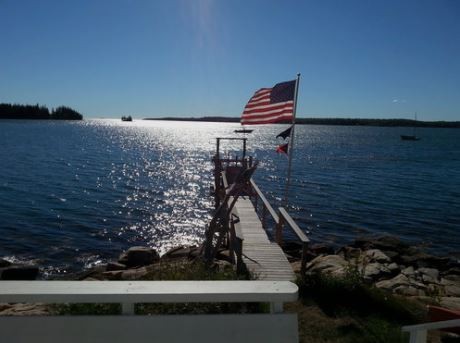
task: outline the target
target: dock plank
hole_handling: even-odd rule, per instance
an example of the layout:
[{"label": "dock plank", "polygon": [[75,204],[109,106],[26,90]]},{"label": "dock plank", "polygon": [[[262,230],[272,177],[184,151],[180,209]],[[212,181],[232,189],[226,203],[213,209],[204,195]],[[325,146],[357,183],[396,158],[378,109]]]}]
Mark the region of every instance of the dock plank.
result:
[{"label": "dock plank", "polygon": [[243,261],[251,275],[258,280],[290,281],[295,280],[295,275],[290,264],[281,248],[277,243],[271,242],[263,226],[249,197],[244,196],[238,198],[232,213],[237,219],[235,226],[243,239]]}]

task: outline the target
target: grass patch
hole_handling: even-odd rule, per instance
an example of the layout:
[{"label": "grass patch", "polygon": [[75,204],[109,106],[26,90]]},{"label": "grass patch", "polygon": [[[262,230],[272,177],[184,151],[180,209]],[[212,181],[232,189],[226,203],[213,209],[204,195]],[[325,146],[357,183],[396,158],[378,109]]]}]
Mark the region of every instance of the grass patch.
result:
[{"label": "grass patch", "polygon": [[[230,264],[218,263],[210,267],[200,260],[192,261],[184,259],[178,260],[162,261],[155,265],[149,266],[148,272],[138,280],[165,281],[208,280],[244,280],[248,279],[248,275],[238,275]],[[259,313],[268,312],[269,308],[268,304],[254,303],[201,303],[143,304],[142,303],[135,306],[135,313],[140,315],[163,314],[202,314],[206,313],[210,314],[219,313]],[[60,315],[113,315],[122,313],[120,304],[57,304],[53,306],[53,312]]]},{"label": "grass patch", "polygon": [[[368,342],[407,342],[408,335],[401,332],[401,326],[413,324],[426,321],[426,314],[424,306],[408,299],[394,296],[372,286],[366,285],[358,274],[349,269],[344,277],[335,277],[319,274],[308,276],[298,281],[300,299],[299,306],[296,310],[299,314],[301,341],[367,343]],[[308,318],[315,308],[319,311],[315,315],[317,320],[312,323]]]}]

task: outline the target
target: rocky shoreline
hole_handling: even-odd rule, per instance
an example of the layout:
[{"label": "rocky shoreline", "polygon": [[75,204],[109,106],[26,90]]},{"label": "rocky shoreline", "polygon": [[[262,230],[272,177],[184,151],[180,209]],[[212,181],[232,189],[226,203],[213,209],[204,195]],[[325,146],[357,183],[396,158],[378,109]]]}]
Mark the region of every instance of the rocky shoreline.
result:
[{"label": "rocky shoreline", "polygon": [[[386,236],[377,238],[359,238],[353,243],[336,250],[324,244],[314,244],[309,247],[306,272],[307,276],[319,273],[339,277],[358,277],[364,282],[390,293],[421,300],[426,303],[435,303],[451,309],[460,309],[460,262],[446,257],[440,257],[428,254],[420,248],[411,246],[393,237]],[[121,254],[118,260],[70,275],[56,277],[52,279],[79,280],[139,280],[152,279],[153,274],[173,263],[178,264],[184,261],[193,261],[199,259],[200,247],[179,247],[172,249],[160,257],[157,251],[147,247],[137,246],[129,249]],[[33,280],[40,276],[39,266],[13,264],[0,258],[0,280]],[[300,274],[301,247],[297,244],[288,242],[283,247],[295,272]],[[220,270],[231,267],[228,250],[221,250],[212,268]],[[10,305],[1,305],[0,314],[16,313]],[[24,306],[20,305],[19,312],[24,311]],[[39,313],[44,312],[41,306]]]},{"label": "rocky shoreline", "polygon": [[[395,238],[388,236],[374,238],[357,238],[354,243],[343,247],[335,251],[331,247],[320,244],[312,245],[308,252],[308,262],[306,270],[307,276],[317,273],[327,274],[338,277],[346,277],[352,274],[360,278],[364,282],[394,294],[418,299],[428,303],[435,303],[451,309],[460,310],[460,263],[448,257],[440,257],[429,254],[418,247],[411,246]],[[300,250],[294,246],[286,246],[286,252],[292,256],[291,260],[294,270],[300,271]]]}]

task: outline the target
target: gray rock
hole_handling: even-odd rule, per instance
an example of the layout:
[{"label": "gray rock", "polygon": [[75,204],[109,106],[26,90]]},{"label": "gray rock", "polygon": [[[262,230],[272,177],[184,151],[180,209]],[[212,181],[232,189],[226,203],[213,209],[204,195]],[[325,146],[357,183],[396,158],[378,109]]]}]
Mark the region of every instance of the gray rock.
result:
[{"label": "gray rock", "polygon": [[444,277],[447,281],[448,280],[454,282],[459,282],[460,284],[460,275],[454,274],[448,274],[444,275]]},{"label": "gray rock", "polygon": [[3,268],[8,267],[12,265],[12,263],[8,261],[1,258],[0,259],[0,268]]},{"label": "gray rock", "polygon": [[376,262],[365,265],[363,272],[365,280],[369,281],[373,281],[378,280],[385,276],[391,275],[391,271],[384,265],[380,263]]},{"label": "gray rock", "polygon": [[118,262],[127,266],[128,267],[135,267],[148,265],[153,263],[159,260],[159,255],[155,249],[139,246],[134,247],[130,247],[127,251],[122,253],[119,258]]},{"label": "gray rock", "polygon": [[111,271],[124,270],[126,269],[126,265],[119,263],[113,262],[109,262],[106,267],[106,271]]},{"label": "gray rock", "polygon": [[149,270],[145,267],[140,267],[142,268],[130,269],[121,272],[121,279],[124,280],[139,280],[145,277],[149,272]]},{"label": "gray rock", "polygon": [[313,254],[318,255],[332,255],[334,254],[334,250],[330,245],[322,244],[314,244],[310,246],[309,249]]},{"label": "gray rock", "polygon": [[413,252],[415,253],[407,254],[400,256],[400,263],[406,265],[410,265],[415,267],[424,268],[435,268],[441,270],[445,270],[448,268],[450,259],[446,257],[439,257],[427,254],[423,252]]},{"label": "gray rock", "polygon": [[411,277],[415,277],[415,271],[413,267],[411,266],[410,266],[406,268],[401,271],[401,273],[405,275],[406,276]]},{"label": "gray rock", "polygon": [[361,249],[348,246],[345,246],[338,250],[337,254],[347,260],[354,260],[358,259],[361,255],[362,252]]},{"label": "gray rock", "polygon": [[422,280],[426,283],[437,283],[439,280],[439,272],[437,269],[431,268],[420,268],[416,271],[421,275]]},{"label": "gray rock", "polygon": [[15,304],[0,304],[0,316],[43,316],[50,315],[51,311],[48,305],[39,303],[33,304],[17,303]]},{"label": "gray rock", "polygon": [[446,295],[456,297],[460,297],[460,285],[456,284],[450,284],[452,285],[447,285],[444,287],[445,293]]},{"label": "gray rock", "polygon": [[365,251],[364,255],[367,259],[369,261],[373,262],[386,263],[390,263],[391,261],[391,259],[380,250],[378,249],[372,249]]},{"label": "gray rock", "polygon": [[409,286],[399,286],[394,289],[393,290],[394,293],[406,296],[425,296],[425,292],[422,290],[415,287]]},{"label": "gray rock", "polygon": [[400,267],[395,263],[394,262],[389,264],[388,263],[387,267],[391,272],[392,273],[398,273],[400,271]]},{"label": "gray rock", "polygon": [[393,278],[388,280],[384,280],[376,283],[376,287],[388,290],[393,290],[397,288],[402,286],[405,287],[409,287],[410,281],[408,277],[401,273],[402,274],[400,274]]},{"label": "gray rock", "polygon": [[441,297],[440,300],[440,304],[443,308],[444,307],[454,310],[460,310],[460,297]]},{"label": "gray rock", "polygon": [[185,258],[189,257],[192,247],[187,247],[181,246],[179,247],[173,248],[166,252],[161,258],[164,259],[168,259]]},{"label": "gray rock", "polygon": [[307,265],[307,272],[312,273],[324,273],[329,274],[335,276],[342,276],[345,274],[345,270],[349,263],[344,259],[340,256],[336,255],[328,255],[326,256],[318,256]]},{"label": "gray rock", "polygon": [[34,280],[38,277],[39,269],[37,266],[29,265],[12,265],[9,267],[3,268],[1,271],[1,280]]}]

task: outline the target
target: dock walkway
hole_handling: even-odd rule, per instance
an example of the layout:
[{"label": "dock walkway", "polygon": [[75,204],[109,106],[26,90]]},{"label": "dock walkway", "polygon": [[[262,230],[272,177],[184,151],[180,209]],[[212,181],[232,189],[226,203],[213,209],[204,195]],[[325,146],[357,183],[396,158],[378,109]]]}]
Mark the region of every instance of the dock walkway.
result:
[{"label": "dock walkway", "polygon": [[243,249],[242,256],[244,264],[252,276],[259,280],[290,281],[295,280],[295,274],[286,256],[280,246],[276,242],[271,242],[263,226],[249,197],[241,195],[238,199],[233,209],[232,214],[238,218],[235,223],[235,231],[237,236],[243,239]]}]

